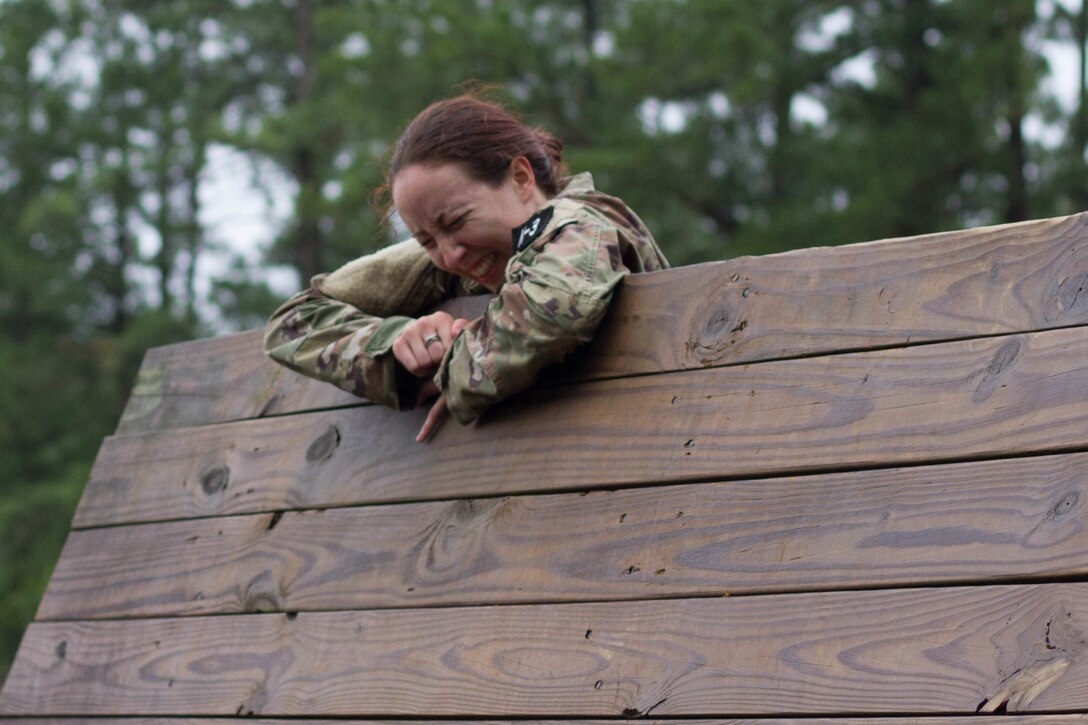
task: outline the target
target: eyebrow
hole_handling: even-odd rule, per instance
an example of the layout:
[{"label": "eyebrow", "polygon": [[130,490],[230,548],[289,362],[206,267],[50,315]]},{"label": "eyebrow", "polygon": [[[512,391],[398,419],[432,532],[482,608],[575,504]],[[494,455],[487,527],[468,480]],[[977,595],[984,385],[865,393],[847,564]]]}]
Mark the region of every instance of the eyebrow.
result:
[{"label": "eyebrow", "polygon": [[448,211],[449,216],[447,218],[447,211],[443,211],[437,215],[436,220],[440,227],[446,227],[453,220],[461,216],[467,210],[463,205],[454,207],[452,211]]},{"label": "eyebrow", "polygon": [[[454,211],[442,211],[436,216],[435,221],[441,229],[445,227],[453,220],[467,212],[467,208],[463,206],[454,207]],[[421,235],[426,233],[422,230],[416,232],[409,228],[408,230],[411,236],[418,239]],[[447,212],[449,216],[447,218]]]}]

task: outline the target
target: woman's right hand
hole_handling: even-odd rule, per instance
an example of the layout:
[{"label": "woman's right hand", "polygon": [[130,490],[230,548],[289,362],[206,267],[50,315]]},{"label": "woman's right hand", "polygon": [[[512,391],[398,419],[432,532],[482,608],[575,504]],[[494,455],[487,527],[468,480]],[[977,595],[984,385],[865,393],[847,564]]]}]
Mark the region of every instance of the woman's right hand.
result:
[{"label": "woman's right hand", "polygon": [[456,318],[445,312],[440,311],[414,320],[405,328],[391,346],[395,359],[412,374],[420,378],[429,378],[436,372],[446,352],[451,346],[453,341],[469,321],[464,319]]}]

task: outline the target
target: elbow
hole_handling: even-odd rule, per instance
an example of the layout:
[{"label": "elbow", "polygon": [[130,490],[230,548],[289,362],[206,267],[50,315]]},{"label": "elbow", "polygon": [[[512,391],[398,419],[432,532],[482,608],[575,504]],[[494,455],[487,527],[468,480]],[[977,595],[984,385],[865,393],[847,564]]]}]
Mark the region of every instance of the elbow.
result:
[{"label": "elbow", "polygon": [[264,331],[263,342],[263,350],[266,356],[274,357],[274,350],[290,338],[286,331],[284,324],[284,319],[289,313],[282,314],[278,311],[269,320],[266,324]]},{"label": "elbow", "polygon": [[283,345],[305,335],[305,322],[302,308],[305,304],[313,299],[312,288],[299,293],[282,304],[271,316],[265,326],[263,342],[263,349],[266,355],[276,358],[275,351]]}]

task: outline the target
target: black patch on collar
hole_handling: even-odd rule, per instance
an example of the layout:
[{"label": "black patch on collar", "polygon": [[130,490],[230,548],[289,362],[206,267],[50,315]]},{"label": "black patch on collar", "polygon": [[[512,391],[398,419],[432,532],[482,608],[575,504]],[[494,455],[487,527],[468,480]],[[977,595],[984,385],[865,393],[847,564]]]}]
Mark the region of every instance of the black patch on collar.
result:
[{"label": "black patch on collar", "polygon": [[533,243],[541,234],[554,214],[554,207],[549,206],[536,213],[524,224],[512,230],[513,253],[517,254]]}]

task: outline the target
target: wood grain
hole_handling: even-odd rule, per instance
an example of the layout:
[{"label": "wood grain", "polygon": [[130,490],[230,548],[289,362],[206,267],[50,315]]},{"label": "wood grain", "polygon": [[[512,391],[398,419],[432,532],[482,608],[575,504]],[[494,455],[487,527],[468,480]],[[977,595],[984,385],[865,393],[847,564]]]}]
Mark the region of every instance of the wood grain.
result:
[{"label": "wood grain", "polygon": [[[139,717],[114,718],[108,717],[1,718],[0,725],[224,725],[224,720],[217,718],[199,718]],[[887,718],[835,718],[712,719],[669,719],[639,718],[640,725],[887,725]],[[910,725],[1014,725],[1062,725],[1088,722],[1088,715],[1063,714],[1059,715],[1008,715],[964,717],[916,717],[909,720]],[[246,718],[246,725],[342,725],[343,720]],[[488,720],[495,725],[570,725],[570,720],[519,719],[515,720]],[[352,719],[353,725],[403,725],[404,720],[364,720]],[[461,720],[427,720],[434,725],[462,725],[477,721]],[[602,720],[578,720],[586,725],[615,725],[616,719]]]},{"label": "wood grain", "polygon": [[360,399],[331,385],[299,375],[268,360],[263,353],[261,331],[253,331],[153,348],[146,353],[117,429],[118,434],[177,428],[210,422],[261,417],[303,408],[317,409],[360,404]]},{"label": "wood grain", "polygon": [[[103,717],[0,717],[0,725],[224,725],[221,717]],[[667,720],[657,720],[653,717],[639,717],[639,725],[888,725],[886,717],[850,717],[726,718],[717,717],[712,720],[694,720],[671,717]],[[919,725],[1058,725],[1088,723],[1088,715],[1063,714],[1059,715],[1019,715],[1014,718],[988,715],[945,717],[913,717],[903,722]],[[247,717],[245,725],[343,725],[342,720],[303,720],[294,716],[288,720],[276,720],[270,717]],[[570,725],[570,720],[538,720],[529,717],[528,720],[489,720],[494,725]],[[405,720],[352,720],[353,725],[404,725]],[[464,720],[428,720],[429,725],[467,725]],[[614,725],[618,721],[614,720],[578,720],[585,725]]]},{"label": "wood grain", "polygon": [[376,406],[106,439],[74,519],[78,526],[365,503],[452,498],[799,473],[1084,449],[1088,441],[1088,329],[1074,329],[598,382],[535,392],[504,405],[471,427],[448,423],[428,445],[412,440],[425,412],[400,414]]},{"label": "wood grain", "polygon": [[38,619],[77,619],[414,606],[645,598],[912,585],[1088,574],[1088,454],[1066,455],[777,479],[540,496],[525,496],[240,516],[75,531],[70,535],[39,609]]},{"label": "wood grain", "polygon": [[[552,381],[586,380],[707,367],[810,354],[1045,329],[1088,323],[1088,216],[1083,215],[833,248],[811,248],[763,257],[748,257],[631,277],[623,286],[598,337],[568,364],[545,376]],[[310,382],[267,361],[261,352],[261,331],[165,347],[149,352],[117,432],[124,433],[189,426],[358,403],[356,399],[330,386]],[[471,317],[480,314],[485,298],[474,298],[456,313]]]},{"label": "wood grain", "polygon": [[955,587],[636,602],[255,615],[31,624],[4,691],[2,714],[64,714],[388,716],[705,716],[928,713],[971,714],[997,696],[1012,710],[1062,711],[1088,709],[1088,583],[1028,586]]},{"label": "wood grain", "polygon": [[[225,421],[258,418],[306,410],[362,405],[368,402],[334,386],[302,376],[270,361],[263,353],[263,329],[152,348],[146,353],[117,429],[118,434],[170,429]],[[458,316],[476,317],[483,313],[489,296],[451,300],[440,307]]]}]

